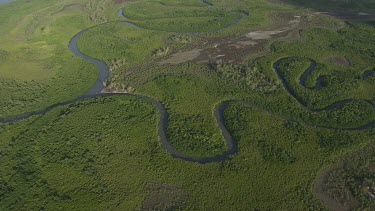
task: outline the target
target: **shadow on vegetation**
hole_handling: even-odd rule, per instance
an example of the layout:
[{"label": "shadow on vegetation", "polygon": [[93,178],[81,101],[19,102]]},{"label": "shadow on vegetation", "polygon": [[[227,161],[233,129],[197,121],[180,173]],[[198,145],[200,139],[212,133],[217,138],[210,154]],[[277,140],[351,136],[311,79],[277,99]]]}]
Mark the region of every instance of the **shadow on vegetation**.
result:
[{"label": "shadow on vegetation", "polygon": [[320,11],[331,11],[340,12],[361,13],[368,13],[374,15],[375,11],[375,1],[363,0],[270,0],[273,2],[285,3],[308,8]]}]

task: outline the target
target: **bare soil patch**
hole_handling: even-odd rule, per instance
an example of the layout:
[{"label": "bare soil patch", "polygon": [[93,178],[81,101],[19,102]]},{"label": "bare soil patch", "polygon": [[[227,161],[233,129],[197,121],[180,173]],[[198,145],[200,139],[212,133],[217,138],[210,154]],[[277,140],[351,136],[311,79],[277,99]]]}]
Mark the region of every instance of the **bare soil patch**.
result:
[{"label": "bare soil patch", "polygon": [[357,207],[358,207],[359,203],[352,195],[349,190],[344,191],[350,199],[349,201],[338,201],[333,198],[333,196],[337,195],[339,193],[333,192],[329,192],[328,189],[327,184],[329,183],[328,179],[330,174],[335,170],[339,169],[341,167],[338,165],[327,169],[320,173],[320,174],[316,180],[314,186],[314,191],[313,191],[316,197],[327,207],[331,210],[338,211],[344,211],[351,210]]},{"label": "bare soil patch", "polygon": [[159,64],[177,64],[189,61],[194,59],[198,57],[199,56],[202,49],[195,49],[191,50],[183,52],[179,52],[171,55],[170,58],[169,58],[165,60],[160,62]]},{"label": "bare soil patch", "polygon": [[176,185],[167,184],[153,183],[152,183],[147,185],[146,190],[148,191],[148,195],[144,200],[142,204],[142,210],[176,210],[181,208],[186,198],[186,194],[182,188]]},{"label": "bare soil patch", "polygon": [[272,35],[278,34],[284,31],[280,31],[278,30],[276,31],[258,31],[248,32],[250,33],[246,34],[246,37],[251,39],[254,40],[270,39],[271,38],[271,34]]},{"label": "bare soil patch", "polygon": [[374,157],[375,147],[374,143],[371,143],[366,146],[354,152],[344,155],[336,164],[320,173],[314,183],[313,191],[315,196],[328,208],[331,210],[373,210],[374,206],[375,192],[375,176],[374,178],[375,164]]},{"label": "bare soil patch", "polygon": [[272,14],[273,23],[268,28],[260,29],[253,31],[249,31],[240,36],[223,38],[206,38],[201,41],[200,46],[207,46],[194,61],[200,63],[213,63],[217,64],[224,63],[229,63],[246,64],[251,59],[263,56],[271,52],[269,44],[278,40],[291,40],[300,38],[299,27],[301,17],[290,13],[282,13],[278,14]]},{"label": "bare soil patch", "polygon": [[342,56],[335,56],[331,57],[327,59],[328,61],[329,62],[340,65],[345,66],[349,66],[351,65],[350,61],[346,58]]},{"label": "bare soil patch", "polygon": [[369,163],[368,168],[370,172],[375,172],[375,161],[373,161]]},{"label": "bare soil patch", "polygon": [[[320,24],[313,22],[309,22],[307,16],[316,16],[325,15],[327,14],[315,13],[298,14],[292,13],[275,13],[269,15],[273,23],[266,28],[262,28],[255,30],[249,31],[241,35],[235,37],[213,38],[202,38],[194,42],[186,49],[182,52],[178,52],[173,54],[167,59],[158,64],[176,64],[191,61],[199,63],[211,63],[215,64],[228,63],[246,64],[250,60],[264,56],[271,52],[270,45],[276,41],[283,41],[296,40],[301,37],[301,31],[306,28]],[[330,59],[333,63],[346,66],[350,65],[350,61],[343,57],[337,56]]]},{"label": "bare soil patch", "polygon": [[195,62],[200,63],[212,63],[216,64],[225,63],[236,63],[241,64],[244,62],[243,60],[246,55],[257,52],[263,50],[265,40],[253,41],[245,37],[237,37],[233,38],[229,37],[227,38],[207,38],[201,41],[202,46],[206,47],[200,52],[199,56],[194,59]]}]

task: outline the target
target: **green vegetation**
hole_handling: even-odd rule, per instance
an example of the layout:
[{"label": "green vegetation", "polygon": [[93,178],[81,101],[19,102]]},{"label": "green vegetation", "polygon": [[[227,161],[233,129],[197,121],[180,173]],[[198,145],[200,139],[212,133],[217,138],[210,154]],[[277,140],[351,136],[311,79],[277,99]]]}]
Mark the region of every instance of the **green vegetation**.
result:
[{"label": "green vegetation", "polygon": [[85,92],[93,84],[98,74],[93,65],[74,56],[67,47],[70,38],[80,31],[88,27],[114,18],[119,5],[115,5],[112,0],[101,1],[97,0],[93,1],[49,0],[36,1],[19,0],[0,5],[0,17],[1,21],[0,34],[0,94],[1,98],[0,105],[0,116],[3,117],[44,108],[55,103],[67,101]]},{"label": "green vegetation", "polygon": [[62,9],[69,1],[36,1],[29,2],[21,0],[0,5],[0,19],[2,20],[0,30],[0,85],[1,89],[0,94],[2,99],[0,103],[0,116],[7,116],[24,112],[43,108],[54,103],[65,101],[79,95],[89,88],[95,79],[96,75],[92,65],[73,56],[67,48],[67,44],[71,37],[80,30],[86,28],[91,24],[85,16],[79,4],[73,5],[68,8]]},{"label": "green vegetation", "polygon": [[[97,73],[94,65],[73,55],[67,47],[72,36],[87,28],[77,42],[79,50],[86,55],[104,61],[109,67],[110,77],[105,83],[105,92],[127,92],[135,95],[96,96],[52,109],[44,114],[5,124],[0,123],[0,210],[272,210],[317,210],[329,207],[316,191],[316,187],[324,187],[323,195],[342,206],[350,205],[358,209],[370,209],[374,206],[374,127],[360,128],[375,120],[375,75],[364,78],[362,73],[375,68],[375,27],[367,22],[344,21],[285,4],[275,4],[267,0],[211,0],[205,3],[198,0],[143,0],[133,1],[111,0],[44,0],[36,1],[19,0],[0,5],[0,35],[0,118],[36,110],[74,98],[85,92],[96,81]],[[237,151],[227,159],[202,165],[174,158],[162,146],[159,135],[160,112],[153,104],[135,96],[147,96],[162,103],[168,113],[166,133],[168,141],[175,150],[186,156],[202,158],[223,154],[228,148],[214,113],[217,106],[225,101],[230,103],[221,113],[225,126],[234,138]],[[326,7],[339,10],[349,8],[360,11],[372,4],[366,0],[348,3],[338,0],[336,8],[329,0]],[[176,64],[163,63],[170,55],[197,50],[197,56],[187,62]],[[249,31],[259,33],[272,31],[269,40],[251,38]],[[314,60],[316,65],[301,86],[300,77]],[[269,47],[271,52],[261,57],[249,53],[256,49],[264,50]],[[333,109],[323,109],[328,106],[348,99],[353,100]],[[244,14],[250,14],[231,27],[224,28]],[[243,58],[224,59],[244,50]],[[304,1],[310,8],[317,8],[318,2]],[[320,89],[313,89],[319,79],[323,85]],[[117,15],[118,8],[123,8],[124,18]],[[277,72],[271,67],[278,61]],[[301,3],[302,1],[285,0],[290,3]],[[320,172],[326,182],[320,183]],[[223,29],[217,32],[201,33],[218,29]]]},{"label": "green vegetation", "polygon": [[78,41],[78,48],[86,54],[104,61],[108,64],[113,60],[117,60],[121,59],[125,61],[127,66],[133,66],[136,64],[144,63],[151,59],[154,51],[162,47],[163,46],[162,37],[166,33],[155,31],[141,29],[118,22],[114,22],[106,24],[94,28],[84,33],[84,34]]},{"label": "green vegetation", "polygon": [[171,31],[176,32],[180,31],[184,32],[195,31],[208,31],[218,29],[227,26],[235,20],[242,17],[242,13],[236,12],[232,13],[228,10],[219,9],[216,7],[211,8],[205,3],[196,0],[182,1],[177,2],[175,1],[149,1],[136,1],[127,3],[123,11],[124,16],[143,28],[153,29],[161,31]]},{"label": "green vegetation", "polygon": [[[181,32],[202,32],[213,31],[225,28],[235,21],[242,17],[241,21],[220,33],[223,34],[233,34],[248,28],[262,27],[270,23],[268,16],[268,10],[279,11],[287,11],[291,9],[271,4],[263,0],[253,0],[249,3],[244,1],[236,0],[221,1],[217,0],[208,1],[208,3],[204,3],[198,0],[178,1],[166,1],[143,0],[139,1],[130,1],[124,3],[123,14],[127,20],[132,22],[141,27],[160,31]],[[249,17],[244,17],[244,15],[249,14]]]},{"label": "green vegetation", "polygon": [[[305,30],[301,40],[296,42],[288,42],[278,43],[273,46],[274,51],[276,55],[286,55],[310,58],[317,61],[318,65],[311,75],[306,80],[307,86],[312,86],[318,76],[325,76],[327,86],[322,89],[311,91],[307,89],[302,90],[297,88],[296,80],[301,74],[301,70],[307,69],[306,60],[296,58],[284,62],[285,67],[279,67],[284,71],[289,71],[286,78],[289,85],[297,92],[304,92],[296,95],[305,98],[302,99],[313,106],[328,104],[343,99],[352,98],[373,100],[375,86],[373,82],[363,80],[362,75],[364,71],[375,67],[375,62],[373,59],[373,55],[375,47],[375,38],[370,35],[375,33],[375,28],[365,24],[355,23],[349,23],[351,24],[337,32],[331,30],[323,29],[315,29]],[[350,65],[328,62],[326,58],[331,58],[335,56],[340,56],[346,58],[350,61]],[[292,71],[299,71],[297,74]]]},{"label": "green vegetation", "polygon": [[[360,126],[365,122],[373,119],[373,117],[368,115],[372,110],[366,104],[364,108],[358,107],[353,103],[332,111],[322,112],[309,112],[294,102],[289,100],[286,93],[279,89],[278,91],[266,92],[264,86],[258,86],[248,85],[242,82],[243,78],[237,78],[218,77],[218,69],[223,69],[223,66],[215,67],[211,69],[203,65],[184,64],[171,66],[165,65],[143,70],[139,70],[135,73],[129,74],[122,83],[126,87],[131,87],[133,92],[143,95],[150,96],[164,104],[169,113],[168,130],[169,141],[175,149],[186,154],[197,156],[203,156],[219,154],[224,151],[224,141],[213,115],[213,111],[216,105],[223,101],[231,99],[236,100],[242,100],[254,103],[268,110],[277,115],[291,117],[298,121],[304,122],[308,124],[313,124],[336,127]],[[253,77],[251,83],[260,83],[273,81],[268,77],[262,76],[257,82]],[[251,70],[242,66],[242,70],[248,70],[253,75],[263,75],[257,71],[255,67]],[[236,69],[232,66],[227,66],[226,70],[241,70],[239,65]],[[352,116],[353,112],[358,115]]]},{"label": "green vegetation", "polygon": [[[134,99],[113,97],[92,99],[56,109],[44,116],[30,119],[15,125],[2,126],[3,133],[1,137],[2,153],[7,155],[1,159],[8,165],[2,165],[1,185],[6,188],[1,190],[1,209],[45,209],[49,210],[62,209],[74,209],[78,210],[89,209],[88,205],[95,207],[99,210],[118,205],[120,197],[125,204],[127,196],[131,198],[126,205],[130,205],[130,201],[136,204],[139,197],[138,204],[143,194],[139,192],[133,192],[134,195],[128,195],[127,190],[137,188],[142,184],[135,182],[129,183],[130,187],[114,188],[119,185],[112,179],[127,178],[127,181],[132,181],[133,176],[127,175],[123,170],[127,168],[132,169],[142,155],[152,153],[152,149],[158,146],[156,131],[156,118],[155,109],[150,105]],[[148,127],[155,128],[144,134],[143,130]],[[122,155],[132,156],[134,152],[133,159],[129,157],[124,160]],[[119,117],[115,123],[113,117]],[[122,196],[113,198],[113,194]],[[108,162],[112,160],[113,166]],[[101,115],[96,115],[99,110]],[[123,208],[127,207],[122,203]],[[25,130],[25,126],[30,126]],[[104,164],[106,168],[102,168]]]},{"label": "green vegetation", "polygon": [[275,91],[279,86],[280,82],[278,81],[267,78],[267,76],[262,73],[255,67],[251,68],[237,65],[226,64],[224,65],[218,65],[215,69],[219,77],[221,77],[229,80],[233,83],[239,83],[245,90],[250,88],[251,90],[256,91],[262,93],[270,93]]},{"label": "green vegetation", "polygon": [[[43,116],[34,117],[20,122],[1,126],[1,151],[2,159],[0,184],[2,188],[0,205],[1,209],[72,209],[76,210],[129,209],[137,209],[153,203],[162,206],[197,210],[206,208],[239,210],[247,208],[252,209],[303,209],[307,207],[316,208],[320,207],[310,191],[310,185],[320,168],[342,153],[355,148],[371,140],[372,136],[368,131],[349,133],[309,127],[281,120],[262,112],[244,107],[240,104],[232,104],[225,112],[226,123],[239,143],[239,152],[226,161],[204,165],[181,161],[170,156],[160,145],[157,134],[158,111],[149,103],[130,97],[117,96],[92,98],[67,106],[55,109]],[[347,134],[347,139],[352,139],[357,141],[337,151],[321,147],[316,140],[317,135],[323,138],[343,134]],[[177,191],[180,197],[173,201],[166,200],[158,194],[171,194]]]}]

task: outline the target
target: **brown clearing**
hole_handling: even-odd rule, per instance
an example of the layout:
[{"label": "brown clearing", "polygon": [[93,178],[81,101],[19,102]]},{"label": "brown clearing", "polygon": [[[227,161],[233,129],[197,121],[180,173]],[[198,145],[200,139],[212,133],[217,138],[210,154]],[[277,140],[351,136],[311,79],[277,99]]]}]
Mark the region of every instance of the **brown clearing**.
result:
[{"label": "brown clearing", "polygon": [[344,66],[350,66],[350,61],[346,58],[342,56],[334,56],[327,59],[327,60],[332,63]]},{"label": "brown clearing", "polygon": [[342,164],[332,167],[327,169],[320,173],[314,184],[313,191],[315,196],[327,207],[331,210],[336,211],[346,211],[354,209],[359,206],[359,202],[351,195],[350,191],[347,191],[348,195],[349,195],[350,201],[345,202],[345,206],[344,204],[337,201],[328,194],[326,184],[327,186],[327,179],[332,171],[333,171],[340,168]]},{"label": "brown clearing", "polygon": [[193,61],[199,63],[232,63],[245,64],[248,59],[262,56],[268,54],[270,51],[269,46],[266,46],[269,40],[287,40],[298,39],[300,36],[298,27],[300,23],[300,16],[295,16],[292,14],[289,13],[285,14],[274,14],[274,21],[278,23],[272,24],[269,28],[249,31],[240,36],[235,37],[215,38],[202,38],[189,46],[189,48],[182,52],[178,52],[170,55],[168,59],[161,61],[160,64],[176,64],[188,61]]},{"label": "brown clearing", "polygon": [[178,186],[169,184],[152,183],[147,185],[146,189],[148,193],[147,197],[143,201],[141,210],[175,210],[179,208],[184,202],[187,196],[182,188]]}]

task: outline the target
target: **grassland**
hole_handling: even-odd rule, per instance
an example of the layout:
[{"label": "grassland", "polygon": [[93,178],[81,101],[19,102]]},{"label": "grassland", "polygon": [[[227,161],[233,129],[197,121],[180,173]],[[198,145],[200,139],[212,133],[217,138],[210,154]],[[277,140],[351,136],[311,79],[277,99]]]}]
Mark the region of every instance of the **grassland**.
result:
[{"label": "grassland", "polygon": [[242,18],[242,13],[226,10],[222,10],[210,7],[205,3],[193,0],[177,3],[176,2],[152,1],[137,1],[128,3],[123,11],[124,16],[143,28],[153,29],[166,31],[179,32],[210,31],[221,28],[229,25],[238,18]]},{"label": "grassland", "polygon": [[162,39],[167,33],[141,29],[119,22],[113,22],[95,28],[86,32],[78,42],[78,46],[82,51],[91,56],[94,56],[104,61],[108,64],[111,64],[116,61],[122,60],[125,67],[131,67],[135,65],[152,61],[154,51],[165,46]]},{"label": "grassland", "polygon": [[[222,1],[214,0],[206,3],[194,0],[184,1],[156,1],[145,0],[141,1],[131,1],[124,4],[123,13],[125,19],[134,23],[143,28],[161,31],[178,32],[203,32],[216,31],[219,29],[228,28],[218,33],[224,35],[232,34],[237,34],[247,28],[263,27],[270,23],[269,17],[270,13],[268,11],[280,12],[281,11],[291,11],[294,9],[268,3],[262,0],[254,0],[250,2],[251,3],[237,0]],[[240,21],[232,26],[232,23],[240,19]]]},{"label": "grassland", "polygon": [[[95,79],[95,72],[91,72],[93,66],[72,56],[66,47],[67,43],[71,37],[77,31],[90,25],[90,23],[81,12],[78,6],[60,12],[52,15],[51,13],[59,10],[66,2],[56,3],[58,2],[44,1],[32,2],[25,4],[25,1],[17,1],[1,5],[1,19],[5,20],[2,24],[0,31],[0,50],[4,52],[0,63],[1,87],[1,116],[6,116],[45,107],[47,105],[72,98],[88,88]],[[73,23],[68,26],[69,21]],[[9,8],[17,8],[16,10]],[[45,18],[46,14],[49,18]]]},{"label": "grassland", "polygon": [[[306,9],[298,9],[261,0],[243,1],[236,0],[210,1],[213,7],[195,0],[135,1],[45,1],[31,2],[21,0],[0,6],[0,19],[5,21],[0,28],[0,75],[1,117],[42,108],[77,96],[85,92],[95,80],[97,74],[93,65],[74,56],[66,47],[72,36],[84,28],[101,24],[84,32],[78,41],[78,47],[83,54],[102,60],[109,66],[111,77],[106,81],[107,91],[122,91],[150,97],[162,103],[168,112],[167,139],[174,149],[187,156],[206,157],[221,154],[226,150],[225,141],[214,115],[215,106],[225,101],[232,100],[222,113],[225,125],[234,138],[237,151],[226,160],[203,165],[174,158],[164,149],[158,136],[160,113],[154,105],[134,96],[97,96],[55,108],[48,112],[19,121],[0,125],[0,210],[218,210],[312,210],[328,208],[325,199],[332,200],[344,205],[354,199],[357,209],[372,209],[374,188],[373,155],[374,127],[360,128],[375,120],[375,74],[363,78],[363,72],[374,69],[374,27],[364,22],[345,22],[329,17],[321,17],[320,22],[299,31],[299,39],[266,43],[271,49],[270,53],[261,58],[244,57],[242,64],[224,63],[197,64],[193,61],[175,65],[158,63],[174,52],[193,49],[205,39],[241,39],[252,29],[264,27],[272,22],[270,17],[307,14]],[[203,32],[221,28],[237,18],[239,13],[248,13],[248,16],[229,28],[210,34],[185,34],[168,32]],[[300,77],[313,61],[317,64],[301,86]],[[316,193],[316,183],[320,187],[327,187],[328,197],[323,199]],[[324,176],[329,182],[319,184],[318,175],[326,168],[334,170]],[[329,105],[348,99],[352,101],[333,109],[323,109]],[[117,16],[116,9],[124,7],[125,18]],[[313,88],[319,79],[323,86],[317,90]],[[130,21],[142,27],[138,28],[121,21]],[[330,167],[339,162],[344,164],[336,168]],[[317,20],[307,15],[300,18]],[[279,61],[277,71],[272,67]]]},{"label": "grassland", "polygon": [[67,47],[68,43],[72,36],[81,30],[93,25],[109,19],[109,12],[115,5],[107,0],[106,7],[95,4],[95,2],[78,1],[26,1],[20,0],[0,5],[1,12],[0,17],[2,21],[0,31],[0,85],[1,105],[0,113],[2,117],[39,109],[53,104],[71,99],[85,92],[96,79],[97,74],[93,65],[74,56]]}]

